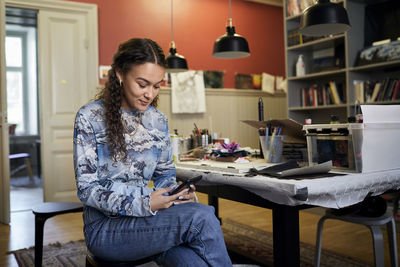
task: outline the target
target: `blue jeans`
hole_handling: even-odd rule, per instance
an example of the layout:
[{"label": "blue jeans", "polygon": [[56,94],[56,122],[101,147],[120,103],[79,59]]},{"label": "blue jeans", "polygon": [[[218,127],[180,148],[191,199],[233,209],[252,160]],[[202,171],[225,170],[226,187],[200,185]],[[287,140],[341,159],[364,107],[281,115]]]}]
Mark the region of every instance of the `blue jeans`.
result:
[{"label": "blue jeans", "polygon": [[200,203],[186,203],[173,206],[167,209],[158,211],[155,216],[143,217],[130,217],[124,216],[110,217],[91,207],[85,207],[83,216],[84,222],[84,234],[88,249],[95,255],[103,259],[113,261],[123,261],[134,260],[154,255],[157,263],[164,266],[194,266],[198,267],[207,266],[232,266],[224,241],[219,221],[214,214],[214,208]]}]

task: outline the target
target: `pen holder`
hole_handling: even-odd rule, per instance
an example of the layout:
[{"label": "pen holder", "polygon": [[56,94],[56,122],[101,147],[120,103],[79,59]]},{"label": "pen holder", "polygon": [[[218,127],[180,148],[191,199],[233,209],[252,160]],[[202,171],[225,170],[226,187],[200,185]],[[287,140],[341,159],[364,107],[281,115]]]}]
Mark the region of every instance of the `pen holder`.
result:
[{"label": "pen holder", "polygon": [[283,146],[283,139],[286,137],[283,135],[276,135],[274,136],[259,136],[262,150],[263,152],[264,158],[266,162],[273,163],[277,163],[281,162]]}]

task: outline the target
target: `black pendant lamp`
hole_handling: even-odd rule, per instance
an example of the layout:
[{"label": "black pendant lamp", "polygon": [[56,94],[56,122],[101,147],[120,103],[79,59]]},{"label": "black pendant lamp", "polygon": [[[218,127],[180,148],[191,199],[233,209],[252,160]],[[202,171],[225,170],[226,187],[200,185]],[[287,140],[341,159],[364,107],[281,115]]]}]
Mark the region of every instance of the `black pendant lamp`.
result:
[{"label": "black pendant lamp", "polygon": [[250,56],[249,46],[247,40],[243,37],[235,33],[235,28],[232,24],[231,11],[231,0],[229,0],[229,14],[228,25],[226,28],[227,32],[222,36],[218,38],[215,42],[212,56],[218,58],[226,59],[241,58]]},{"label": "black pendant lamp", "polygon": [[186,59],[181,55],[177,53],[175,44],[174,40],[173,27],[173,0],[171,0],[171,47],[170,47],[168,56],[166,57],[167,65],[167,72],[173,73],[187,71],[188,67]]},{"label": "black pendant lamp", "polygon": [[304,10],[300,22],[300,33],[309,36],[322,36],[343,33],[350,29],[350,25],[346,9],[340,4],[330,2],[330,0],[319,0],[315,5],[311,6]]}]

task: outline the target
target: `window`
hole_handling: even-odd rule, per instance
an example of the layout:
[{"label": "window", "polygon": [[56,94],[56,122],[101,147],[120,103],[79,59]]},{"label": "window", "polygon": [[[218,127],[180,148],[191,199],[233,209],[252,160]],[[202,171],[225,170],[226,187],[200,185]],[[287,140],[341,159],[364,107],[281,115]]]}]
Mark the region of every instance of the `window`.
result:
[{"label": "window", "polygon": [[10,25],[6,24],[6,43],[5,47],[6,53],[7,103],[8,123],[17,125],[15,133],[19,135],[38,135],[38,129],[37,86],[37,73],[36,50],[36,28],[17,25]]}]

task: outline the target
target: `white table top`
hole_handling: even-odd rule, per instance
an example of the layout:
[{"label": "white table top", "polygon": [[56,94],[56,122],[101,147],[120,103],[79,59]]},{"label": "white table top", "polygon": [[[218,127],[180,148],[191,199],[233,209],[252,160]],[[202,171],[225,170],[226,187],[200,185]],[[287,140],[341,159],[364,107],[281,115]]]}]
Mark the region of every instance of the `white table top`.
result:
[{"label": "white table top", "polygon": [[[241,187],[275,203],[289,205],[293,206],[297,205],[306,204],[331,208],[341,208],[361,202],[368,194],[377,195],[381,194],[391,189],[396,190],[400,188],[400,168],[391,170],[366,173],[351,173],[323,178],[316,178],[299,180],[287,179],[281,179],[259,175],[250,177],[246,177],[244,173],[240,173],[239,169],[247,169],[252,166],[256,167],[272,165],[271,164],[258,162],[245,165],[230,163],[226,163],[211,161],[202,161],[198,162],[190,162],[177,164],[177,176],[189,177],[200,174],[204,175],[202,181],[210,183],[234,185]],[[235,168],[228,168],[228,165]]]}]

